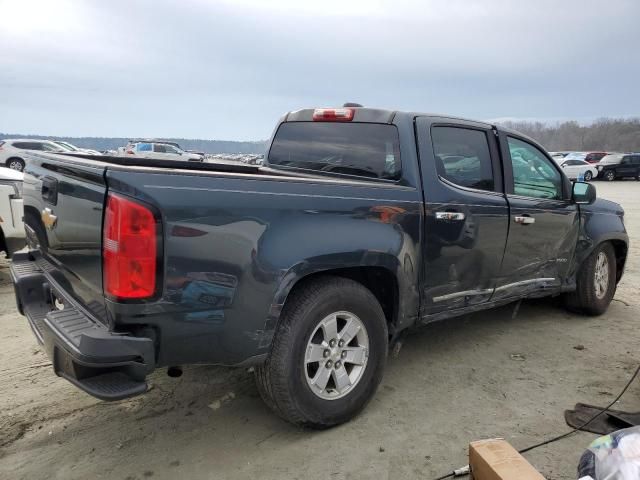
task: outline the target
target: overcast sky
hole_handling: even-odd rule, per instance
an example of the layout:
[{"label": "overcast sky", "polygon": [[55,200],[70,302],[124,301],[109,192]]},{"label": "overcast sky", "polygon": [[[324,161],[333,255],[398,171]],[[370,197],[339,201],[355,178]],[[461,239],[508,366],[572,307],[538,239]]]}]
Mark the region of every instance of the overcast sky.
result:
[{"label": "overcast sky", "polygon": [[304,107],[340,105],[347,100],[371,106],[445,113],[480,119],[519,118],[587,120],[603,116],[640,116],[640,0],[393,0],[319,0],[140,1],[0,0],[0,132],[79,136],[144,136],[247,140],[268,138],[278,117],[286,111]]}]

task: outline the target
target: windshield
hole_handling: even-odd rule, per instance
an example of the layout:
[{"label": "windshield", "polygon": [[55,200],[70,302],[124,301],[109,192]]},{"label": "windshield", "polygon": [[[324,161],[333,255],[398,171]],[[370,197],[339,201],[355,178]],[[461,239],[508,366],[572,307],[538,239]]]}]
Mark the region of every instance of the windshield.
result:
[{"label": "windshield", "polygon": [[376,179],[394,180],[399,179],[401,170],[399,141],[397,129],[394,125],[367,123],[299,122],[288,122],[281,124],[274,138],[268,157],[268,164],[273,166],[328,173],[358,176]]}]

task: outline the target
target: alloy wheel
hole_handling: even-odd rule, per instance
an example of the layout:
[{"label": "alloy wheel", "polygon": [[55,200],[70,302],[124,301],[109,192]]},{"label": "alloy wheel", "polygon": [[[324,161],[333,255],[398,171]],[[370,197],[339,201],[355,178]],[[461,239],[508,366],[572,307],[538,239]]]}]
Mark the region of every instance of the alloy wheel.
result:
[{"label": "alloy wheel", "polygon": [[596,259],[594,279],[595,294],[598,299],[603,299],[608,290],[609,284],[609,261],[605,252],[600,252]]},{"label": "alloy wheel", "polygon": [[315,395],[325,400],[333,400],[341,398],[348,394],[360,381],[366,368],[369,354],[369,338],[364,324],[355,314],[344,311],[340,311],[327,316],[319,322],[308,340],[303,365],[308,386]]}]

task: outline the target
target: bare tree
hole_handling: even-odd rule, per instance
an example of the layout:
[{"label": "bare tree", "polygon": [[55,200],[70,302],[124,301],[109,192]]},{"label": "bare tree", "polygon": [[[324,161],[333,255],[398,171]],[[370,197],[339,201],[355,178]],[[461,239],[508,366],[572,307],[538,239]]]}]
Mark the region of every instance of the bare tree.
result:
[{"label": "bare tree", "polygon": [[640,119],[623,119],[601,118],[589,125],[583,126],[575,121],[566,121],[552,126],[541,122],[514,121],[502,122],[504,126],[521,132],[535,139],[551,151],[584,151],[588,150],[599,151],[614,151],[627,152],[640,151]]}]

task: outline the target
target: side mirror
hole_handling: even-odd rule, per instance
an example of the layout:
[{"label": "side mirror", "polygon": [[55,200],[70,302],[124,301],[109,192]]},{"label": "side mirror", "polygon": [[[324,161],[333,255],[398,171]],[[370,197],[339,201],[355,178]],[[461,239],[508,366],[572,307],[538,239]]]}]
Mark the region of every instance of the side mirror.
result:
[{"label": "side mirror", "polygon": [[596,188],[592,184],[583,182],[575,182],[573,185],[573,191],[572,198],[574,203],[579,204],[584,204],[586,205],[594,203],[596,199]]}]

